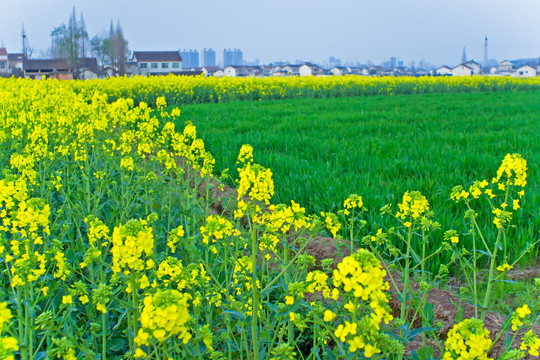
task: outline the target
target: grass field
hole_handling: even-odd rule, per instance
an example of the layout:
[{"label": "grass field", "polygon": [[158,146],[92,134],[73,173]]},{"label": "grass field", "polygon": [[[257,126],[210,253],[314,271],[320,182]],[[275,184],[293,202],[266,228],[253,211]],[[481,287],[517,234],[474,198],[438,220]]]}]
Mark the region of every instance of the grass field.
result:
[{"label": "grass field", "polygon": [[216,169],[230,168],[231,177],[236,178],[235,161],[242,144],[250,143],[255,148],[255,160],[273,171],[276,187],[274,202],[297,201],[312,212],[336,210],[350,193],[362,195],[371,215],[370,223],[373,228],[380,226],[377,209],[388,203],[396,203],[406,190],[419,190],[426,196],[435,212],[435,218],[444,225],[456,223],[458,211],[448,195],[455,185],[470,185],[474,180],[491,179],[507,153],[521,153],[528,162],[529,181],[514,240],[517,250],[537,236],[540,229],[540,188],[538,184],[540,152],[540,92],[507,92],[503,93],[461,93],[310,99],[255,102],[234,102],[222,104],[183,105],[179,125],[188,120],[193,121],[209,150],[216,157]]}]

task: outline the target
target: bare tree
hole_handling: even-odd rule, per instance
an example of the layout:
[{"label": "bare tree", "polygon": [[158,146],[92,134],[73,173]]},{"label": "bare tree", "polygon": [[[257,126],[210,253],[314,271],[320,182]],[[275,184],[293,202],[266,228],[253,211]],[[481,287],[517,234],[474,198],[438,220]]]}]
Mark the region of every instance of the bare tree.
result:
[{"label": "bare tree", "polygon": [[115,29],[111,20],[111,22],[108,39],[109,43],[108,49],[109,53],[108,55],[112,66],[117,76],[121,76],[125,75],[125,60],[129,53],[127,41],[124,36],[123,31],[118,21],[116,28]]},{"label": "bare tree", "polygon": [[77,20],[76,12],[74,7],[67,26],[63,24],[53,29],[51,33],[52,42],[51,43],[51,53],[54,58],[65,59],[73,70],[74,74],[74,78],[79,78],[82,66],[82,59],[85,58],[88,39],[88,35],[85,28],[84,19],[81,13],[81,21]]},{"label": "bare tree", "polygon": [[95,35],[90,41],[89,44],[91,50],[91,54],[96,57],[101,67],[106,64],[110,64],[109,53],[110,55],[110,42],[108,36],[104,34]]}]

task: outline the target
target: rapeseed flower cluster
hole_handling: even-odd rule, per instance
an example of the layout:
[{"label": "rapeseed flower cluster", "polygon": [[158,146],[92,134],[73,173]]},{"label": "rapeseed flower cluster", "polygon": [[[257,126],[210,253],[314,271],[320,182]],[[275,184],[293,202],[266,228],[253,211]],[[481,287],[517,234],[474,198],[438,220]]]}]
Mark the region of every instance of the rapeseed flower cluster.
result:
[{"label": "rapeseed flower cluster", "polygon": [[[388,303],[388,298],[384,291],[389,290],[389,284],[383,280],[387,272],[381,266],[375,255],[363,249],[361,249],[350,256],[344,258],[333,272],[332,283],[342,297],[345,304],[345,308],[349,314],[348,318],[354,321],[345,320],[339,323],[333,334],[342,342],[346,342],[349,346],[349,351],[354,352],[358,350],[363,351],[365,357],[370,357],[381,351],[388,339],[380,337],[379,331],[381,322],[388,324],[393,318]],[[333,290],[332,296],[336,295]],[[366,305],[364,309],[362,303]],[[327,314],[330,319],[331,314]]]},{"label": "rapeseed flower cluster", "polygon": [[242,199],[245,196],[249,196],[250,200],[253,201],[263,202],[267,205],[274,194],[274,184],[271,170],[263,167],[257,164],[248,164],[239,170],[238,193],[238,200]]},{"label": "rapeseed flower cluster", "polygon": [[217,253],[218,251],[215,245],[218,239],[220,241],[219,245],[226,246],[227,242],[234,244],[232,240],[226,238],[233,237],[237,237],[241,234],[239,230],[235,228],[232,223],[228,220],[218,215],[210,215],[206,220],[205,225],[200,227],[200,231],[202,235],[202,240],[205,245],[210,245],[210,249],[213,253]]},{"label": "rapeseed flower cluster", "polygon": [[496,183],[501,181],[501,179],[506,178],[505,185],[513,185],[521,187],[525,187],[527,182],[527,163],[525,159],[519,154],[507,154],[503,160],[501,165],[497,171],[497,175],[493,179],[492,183]]},{"label": "rapeseed flower cluster", "polygon": [[540,338],[535,334],[533,330],[529,330],[523,337],[522,344],[521,342],[520,348],[521,350],[528,351],[530,355],[535,356],[540,356],[539,349],[540,351]]},{"label": "rapeseed flower cluster", "polygon": [[356,194],[351,194],[344,202],[344,213],[345,215],[349,215],[351,211],[352,210],[356,208],[361,209],[362,209],[363,205],[363,202],[362,197]]},{"label": "rapeseed flower cluster", "polygon": [[0,359],[10,360],[14,360],[14,352],[19,350],[18,342],[16,338],[9,336],[4,336],[4,334],[11,323],[12,314],[10,310],[7,306],[7,302],[0,302]]},{"label": "rapeseed flower cluster", "polygon": [[523,326],[524,324],[523,320],[524,320],[528,317],[526,316],[531,314],[531,311],[527,304],[524,304],[524,305],[516,309],[516,311],[512,314],[511,321],[512,325],[511,327],[513,331],[517,331],[519,327]]},{"label": "rapeseed flower cluster", "polygon": [[174,289],[158,290],[155,294],[146,296],[143,302],[144,303],[140,317],[141,328],[138,332],[134,342],[139,346],[149,346],[153,339],[162,342],[174,336],[178,338],[183,344],[187,344],[192,336],[189,326],[189,322],[191,319],[188,301],[191,301],[191,296]]},{"label": "rapeseed flower cluster", "polygon": [[324,226],[328,229],[334,238],[336,238],[338,232],[341,228],[341,224],[336,214],[327,212],[321,212],[321,218],[322,216]]},{"label": "rapeseed flower cluster", "polygon": [[406,227],[411,228],[414,222],[422,219],[427,220],[425,215],[429,210],[429,205],[427,199],[420,192],[416,191],[406,192],[403,196],[402,203],[398,204],[399,210],[396,214],[396,218],[403,220]]},{"label": "rapeseed flower cluster", "polygon": [[154,240],[153,231],[146,220],[130,220],[124,225],[118,226],[114,228],[112,238],[112,245],[111,252],[113,256],[113,263],[112,270],[117,273],[123,271],[126,275],[134,271],[141,271],[147,268],[154,268],[152,259],[145,260],[152,255],[154,250]]},{"label": "rapeseed flower cluster", "polygon": [[473,318],[467,319],[455,325],[448,333],[448,337],[445,343],[445,350],[443,356],[443,360],[455,360],[476,359],[489,360],[487,352],[490,348],[492,342],[489,336],[489,331],[485,329],[481,320]]},{"label": "rapeseed flower cluster", "polygon": [[291,205],[280,204],[276,205],[270,205],[267,212],[265,212],[260,216],[255,217],[254,221],[265,225],[267,231],[277,233],[286,234],[292,229],[297,232],[303,228],[310,228],[311,226],[310,222],[306,214],[306,210],[297,203],[291,200]]}]

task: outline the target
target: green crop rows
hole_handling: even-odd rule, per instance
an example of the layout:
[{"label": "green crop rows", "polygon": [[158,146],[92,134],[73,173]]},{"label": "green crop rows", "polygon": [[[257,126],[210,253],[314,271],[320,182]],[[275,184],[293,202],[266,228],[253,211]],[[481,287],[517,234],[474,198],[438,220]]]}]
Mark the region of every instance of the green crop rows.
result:
[{"label": "green crop rows", "polygon": [[[460,223],[459,210],[450,198],[450,190],[457,185],[469,186],[474,180],[492,179],[506,153],[521,153],[528,162],[529,181],[519,218],[514,220],[517,227],[514,240],[516,252],[537,235],[539,230],[540,189],[538,185],[538,163],[540,159],[540,92],[508,92],[504,93],[474,93],[434,94],[290,100],[187,105],[182,107],[179,125],[188,120],[195,124],[208,149],[216,158],[216,169],[229,168],[232,178],[236,178],[235,161],[242,144],[250,143],[255,148],[255,160],[273,171],[276,187],[274,202],[298,201],[310,212],[336,211],[349,194],[356,193],[363,197],[370,214],[369,223],[371,230],[382,225],[377,209],[388,203],[396,204],[406,190],[418,190],[426,195],[437,220],[443,224]],[[533,252],[529,260],[534,259],[537,254]]]}]

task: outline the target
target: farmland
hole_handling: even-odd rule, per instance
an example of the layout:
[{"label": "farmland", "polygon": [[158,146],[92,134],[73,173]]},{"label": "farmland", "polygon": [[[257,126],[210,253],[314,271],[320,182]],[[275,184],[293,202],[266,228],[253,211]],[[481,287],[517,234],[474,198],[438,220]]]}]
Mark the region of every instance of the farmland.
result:
[{"label": "farmland", "polygon": [[[275,203],[293,200],[304,205],[309,212],[336,211],[351,192],[361,194],[370,214],[370,225],[374,230],[383,225],[377,210],[389,203],[393,203],[406,191],[417,190],[427,196],[437,219],[442,223],[456,223],[460,211],[450,199],[450,190],[457,185],[470,185],[473,181],[490,177],[502,158],[508,153],[517,152],[529,160],[529,174],[533,178],[539,175],[540,149],[540,95],[536,91],[511,93],[435,94],[324,99],[302,99],[256,103],[248,102],[191,105],[182,107],[182,116],[179,122],[190,120],[197,126],[209,150],[216,157],[216,169],[229,168],[233,179],[237,177],[234,165],[238,147],[249,142],[254,147],[258,161],[273,170],[276,187]],[[535,181],[528,185],[527,200],[515,219],[520,228],[512,238],[517,252],[540,231],[540,219],[537,215],[540,204],[540,187]],[[532,253],[530,259],[536,259],[537,253]]]},{"label": "farmland", "polygon": [[[189,79],[174,77],[83,82],[0,80],[0,356],[6,359],[254,359],[390,359],[516,358],[539,355],[538,326],[540,280],[529,280],[527,290],[506,303],[501,315],[492,312],[502,294],[517,292],[508,281],[512,269],[536,259],[538,240],[538,106],[535,80],[475,78],[467,79],[327,79]],[[457,271],[461,277],[459,312],[442,318],[432,296]]]}]

